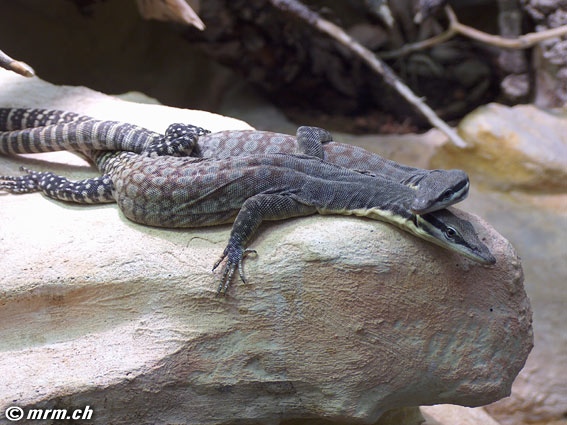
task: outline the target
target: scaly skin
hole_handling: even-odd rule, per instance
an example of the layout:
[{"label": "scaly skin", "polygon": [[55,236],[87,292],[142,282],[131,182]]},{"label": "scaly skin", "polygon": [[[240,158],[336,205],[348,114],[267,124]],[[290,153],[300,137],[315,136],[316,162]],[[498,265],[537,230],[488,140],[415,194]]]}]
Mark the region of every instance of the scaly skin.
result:
[{"label": "scaly skin", "polygon": [[51,150],[121,150],[147,154],[204,157],[221,159],[237,156],[277,153],[305,153],[344,167],[384,177],[415,189],[414,200],[410,206],[413,213],[422,214],[444,208],[462,200],[467,196],[469,185],[468,176],[461,170],[426,170],[405,166],[354,146],[333,142],[330,134],[324,130],[313,127],[299,127],[296,137],[284,134],[259,131],[222,131],[211,135],[201,128],[182,124],[172,124],[164,136],[130,124],[108,121],[101,121],[69,112],[35,109],[18,109],[0,108],[0,129],[8,130],[0,135],[0,153],[30,153]]},{"label": "scaly skin", "polygon": [[145,128],[121,122],[96,120],[90,117],[64,111],[35,109],[20,109],[0,108],[0,152],[7,154],[34,153],[65,150],[79,152],[86,150],[98,150],[125,151],[155,155],[189,156],[199,136],[203,135],[206,131],[199,127],[185,125],[181,128],[172,129],[165,135],[153,132]]},{"label": "scaly skin", "polygon": [[306,153],[343,167],[382,176],[415,189],[414,200],[410,206],[413,213],[422,214],[447,207],[466,198],[469,186],[468,176],[461,170],[427,170],[406,166],[387,159],[356,146],[334,142],[330,136],[325,140],[320,140],[317,144],[321,147],[318,151],[312,140],[305,144],[309,137],[301,135],[313,127],[299,127],[297,137],[284,134],[251,130],[231,131],[223,131],[200,136],[193,152],[194,156],[219,159],[252,154],[289,153]]},{"label": "scaly skin", "polygon": [[[283,219],[320,213],[362,216],[391,223],[419,237],[466,256],[480,263],[492,264],[496,261],[486,246],[480,241],[471,224],[446,209],[423,215],[415,215],[409,210],[415,194],[411,188],[379,176],[372,176],[322,161],[312,156],[302,155],[276,154],[232,157],[220,160],[170,156],[154,157],[126,152],[110,152],[92,151],[87,153],[96,163],[104,176],[96,181],[71,182],[50,173],[29,172],[25,177],[0,177],[0,189],[15,193],[42,191],[51,197],[78,202],[96,202],[96,196],[102,193],[101,202],[109,202],[108,193],[115,200],[126,217],[135,222],[153,226],[179,228],[207,226],[234,222],[230,237],[221,259],[226,258],[218,293],[225,293],[236,270],[242,275],[242,261],[247,252],[246,248],[262,221]],[[83,190],[88,186],[90,194]]]}]

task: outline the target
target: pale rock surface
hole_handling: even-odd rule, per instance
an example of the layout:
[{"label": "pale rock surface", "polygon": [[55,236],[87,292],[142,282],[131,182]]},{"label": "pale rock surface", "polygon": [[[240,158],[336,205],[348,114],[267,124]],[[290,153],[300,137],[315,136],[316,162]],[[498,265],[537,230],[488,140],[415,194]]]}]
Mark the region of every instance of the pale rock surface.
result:
[{"label": "pale rock surface", "polygon": [[501,425],[491,417],[482,407],[474,408],[452,405],[437,405],[435,406],[425,406],[421,407],[421,411],[424,417],[425,421],[423,425]]},{"label": "pale rock surface", "polygon": [[[0,313],[0,412],[12,404],[27,408],[93,408],[96,424],[274,423],[300,418],[317,418],[342,422],[375,423],[384,412],[401,407],[445,403],[480,406],[505,397],[532,347],[531,309],[524,290],[522,268],[513,247],[486,222],[466,213],[497,259],[496,266],[484,267],[382,223],[353,217],[310,217],[265,225],[251,246],[259,252],[245,261],[249,284],[234,284],[227,298],[215,297],[217,276],[209,271],[228,239],[229,226],[181,231],[150,228],[126,221],[114,205],[92,207],[65,205],[32,193],[24,196],[2,195],[0,247],[2,306]],[[160,131],[173,120],[188,121],[214,129],[243,124],[212,117],[210,123],[186,112],[158,106],[134,105],[82,89],[51,87],[36,82],[2,85],[1,106],[12,105],[65,108],[105,118],[135,122]],[[54,167],[35,160],[0,158],[0,174],[8,174],[20,164],[47,169]],[[82,167],[73,167],[76,177],[82,173]]]},{"label": "pale rock surface", "polygon": [[468,144],[468,148],[462,149],[448,143],[438,153],[437,157],[433,161],[433,165],[448,164],[464,169],[473,174],[478,182],[499,190],[527,190],[539,193],[555,193],[567,191],[567,109],[552,112],[543,110],[531,105],[519,105],[512,107],[496,104],[491,104],[477,108],[459,123],[458,131]]},{"label": "pale rock surface", "polygon": [[503,425],[543,424],[548,425],[567,425],[567,326],[567,293],[564,286],[567,281],[567,193],[543,196],[529,193],[513,192],[500,194],[488,193],[476,198],[475,206],[469,209],[486,218],[512,242],[522,260],[525,276],[525,285],[534,313],[534,348],[531,352],[524,368],[514,382],[511,396],[487,407],[487,411]]},{"label": "pale rock surface", "polygon": [[477,110],[461,123],[460,128],[471,148],[462,150],[446,144],[433,155],[431,166],[446,168],[462,168],[469,172],[472,182],[471,195],[462,205],[467,209],[484,217],[512,242],[521,257],[525,275],[525,284],[534,312],[535,345],[522,371],[514,383],[511,396],[487,407],[487,411],[503,425],[542,424],[567,425],[567,327],[567,295],[564,288],[567,277],[567,144],[567,110],[546,111],[530,105],[511,107],[500,105],[488,105]]}]

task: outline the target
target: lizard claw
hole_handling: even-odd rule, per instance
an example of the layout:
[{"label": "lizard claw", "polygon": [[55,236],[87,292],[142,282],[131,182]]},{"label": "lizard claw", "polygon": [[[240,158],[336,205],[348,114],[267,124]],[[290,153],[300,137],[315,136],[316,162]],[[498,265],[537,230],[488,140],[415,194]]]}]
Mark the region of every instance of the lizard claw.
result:
[{"label": "lizard claw", "polygon": [[228,245],[222,255],[213,266],[213,271],[217,268],[224,259],[227,258],[227,262],[223,268],[223,272],[217,291],[217,296],[225,295],[232,280],[235,272],[238,269],[239,276],[243,283],[247,283],[244,272],[243,265],[243,260],[248,254],[252,253],[256,254],[256,250],[247,249],[245,250],[240,247]]}]

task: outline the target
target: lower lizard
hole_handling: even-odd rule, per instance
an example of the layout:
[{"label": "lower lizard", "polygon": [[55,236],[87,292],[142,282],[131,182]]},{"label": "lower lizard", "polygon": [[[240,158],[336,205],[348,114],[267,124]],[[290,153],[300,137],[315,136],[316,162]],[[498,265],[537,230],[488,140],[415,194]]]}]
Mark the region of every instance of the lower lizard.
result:
[{"label": "lower lizard", "polygon": [[171,124],[164,135],[130,124],[111,121],[102,121],[74,113],[54,110],[0,108],[0,130],[6,130],[0,136],[3,152],[38,152],[48,150],[73,150],[78,151],[87,149],[120,150],[161,155],[208,157],[221,159],[236,156],[275,153],[306,153],[344,167],[384,177],[415,189],[414,199],[410,206],[413,213],[422,214],[446,207],[462,200],[467,196],[469,187],[468,176],[461,170],[427,170],[405,166],[358,147],[334,142],[328,131],[314,127],[299,127],[296,137],[284,134],[252,130],[209,132],[199,127],[182,124]]},{"label": "lower lizard", "polygon": [[103,174],[100,178],[73,182],[51,173],[29,171],[22,177],[0,176],[0,190],[15,193],[41,191],[51,198],[82,203],[116,202],[126,218],[138,223],[157,227],[184,228],[207,226],[234,222],[228,243],[215,267],[226,259],[218,292],[225,294],[236,270],[245,282],[242,266],[243,259],[250,251],[246,247],[264,220],[278,220],[318,213],[362,216],[391,223],[412,234],[484,264],[493,264],[496,260],[478,237],[472,224],[456,215],[449,208],[421,215],[413,214],[410,209],[415,193],[411,188],[378,175],[372,176],[329,163],[309,155],[274,154],[239,156],[222,159],[141,155],[130,152],[84,151],[85,155],[93,160]]}]

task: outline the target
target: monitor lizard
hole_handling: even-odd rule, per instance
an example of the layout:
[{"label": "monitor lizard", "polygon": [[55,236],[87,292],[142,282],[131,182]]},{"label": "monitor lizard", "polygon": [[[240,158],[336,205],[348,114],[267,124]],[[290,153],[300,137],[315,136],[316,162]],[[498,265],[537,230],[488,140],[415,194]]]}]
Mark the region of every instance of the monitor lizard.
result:
[{"label": "monitor lizard", "polygon": [[103,175],[97,178],[74,182],[52,173],[27,170],[23,177],[0,176],[0,190],[15,193],[42,192],[49,197],[70,202],[85,203],[116,202],[125,216],[134,222],[152,226],[172,228],[188,228],[233,223],[228,243],[220,259],[214,264],[213,271],[225,260],[218,290],[218,294],[225,294],[236,270],[245,282],[242,264],[244,257],[252,251],[246,248],[262,222],[266,220],[279,220],[318,213],[361,216],[394,224],[403,230],[483,264],[494,264],[496,260],[488,248],[479,238],[472,224],[461,218],[450,209],[444,209],[421,215],[415,214],[409,208],[415,197],[414,189],[378,175],[372,176],[329,163],[311,155],[282,153],[228,157],[224,159],[159,156],[120,151],[85,150],[83,154],[94,162]]},{"label": "monitor lizard", "polygon": [[119,150],[161,155],[206,157],[223,159],[234,156],[273,153],[304,153],[321,158],[329,162],[372,175],[379,175],[415,189],[414,199],[410,206],[413,213],[422,214],[446,207],[464,199],[468,195],[469,181],[467,174],[461,170],[427,170],[406,166],[387,159],[356,146],[334,142],[330,133],[320,128],[303,126],[298,128],[296,137],[285,134],[252,130],[233,130],[211,133],[197,126],[182,124],[171,124],[163,135],[131,124],[109,121],[103,121],[71,112],[44,109],[0,108],[0,141],[5,152],[24,152],[45,151],[49,145],[51,150],[71,150],[78,151],[86,149]]}]

